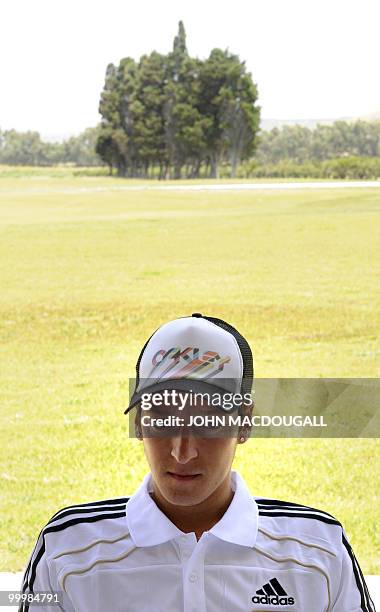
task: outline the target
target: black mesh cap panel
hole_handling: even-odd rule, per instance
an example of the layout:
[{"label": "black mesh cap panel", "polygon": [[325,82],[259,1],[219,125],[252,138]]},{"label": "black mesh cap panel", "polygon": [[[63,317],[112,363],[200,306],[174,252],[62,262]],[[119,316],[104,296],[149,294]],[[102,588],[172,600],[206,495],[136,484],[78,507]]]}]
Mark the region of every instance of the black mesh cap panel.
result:
[{"label": "black mesh cap panel", "polygon": [[139,381],[139,375],[140,363],[146,347],[153,336],[156,332],[158,330],[155,330],[145,343],[139,355],[136,365],[136,388],[138,387]]},{"label": "black mesh cap panel", "polygon": [[234,327],[223,320],[218,318],[203,316],[203,318],[215,324],[233,335],[237,341],[243,360],[243,365],[242,394],[251,392],[254,373],[252,351],[246,339]]}]

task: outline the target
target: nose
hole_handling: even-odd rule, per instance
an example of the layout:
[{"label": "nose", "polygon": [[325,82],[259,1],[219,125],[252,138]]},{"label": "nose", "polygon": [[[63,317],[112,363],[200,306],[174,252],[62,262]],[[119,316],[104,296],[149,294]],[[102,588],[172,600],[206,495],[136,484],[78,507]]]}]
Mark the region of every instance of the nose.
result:
[{"label": "nose", "polygon": [[175,458],[178,463],[185,464],[198,456],[198,452],[195,441],[194,436],[191,435],[187,436],[181,435],[172,438],[172,446],[171,455]]}]

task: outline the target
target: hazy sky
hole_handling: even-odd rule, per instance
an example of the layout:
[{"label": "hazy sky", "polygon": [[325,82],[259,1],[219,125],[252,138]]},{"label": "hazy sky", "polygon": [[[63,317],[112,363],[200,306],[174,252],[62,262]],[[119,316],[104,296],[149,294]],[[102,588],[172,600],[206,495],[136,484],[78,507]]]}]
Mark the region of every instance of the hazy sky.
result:
[{"label": "hazy sky", "polygon": [[2,0],[0,6],[0,129],[39,130],[43,136],[76,133],[99,122],[98,103],[108,62],[118,63],[122,57],[131,56],[136,59],[154,49],[164,53],[170,51],[180,18],[185,22],[189,54],[205,58],[213,47],[227,48],[244,59],[259,89],[259,100],[264,118],[327,118],[355,116],[380,111],[379,42],[380,2],[376,0],[237,0],[226,2],[219,0],[123,0],[55,0]]}]

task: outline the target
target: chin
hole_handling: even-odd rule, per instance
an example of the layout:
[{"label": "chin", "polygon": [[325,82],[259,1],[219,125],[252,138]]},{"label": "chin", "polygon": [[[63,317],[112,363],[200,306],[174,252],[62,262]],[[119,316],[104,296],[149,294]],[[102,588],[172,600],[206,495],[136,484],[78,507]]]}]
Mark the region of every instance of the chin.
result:
[{"label": "chin", "polygon": [[186,485],[182,487],[176,483],[170,483],[161,483],[160,488],[162,494],[170,504],[187,506],[194,505],[201,503],[207,497],[207,492],[202,492],[202,488],[194,484],[190,488]]},{"label": "chin", "polygon": [[189,493],[182,492],[170,493],[168,492],[165,496],[168,502],[174,505],[179,506],[193,506],[201,503],[205,498],[204,496],[196,496]]}]

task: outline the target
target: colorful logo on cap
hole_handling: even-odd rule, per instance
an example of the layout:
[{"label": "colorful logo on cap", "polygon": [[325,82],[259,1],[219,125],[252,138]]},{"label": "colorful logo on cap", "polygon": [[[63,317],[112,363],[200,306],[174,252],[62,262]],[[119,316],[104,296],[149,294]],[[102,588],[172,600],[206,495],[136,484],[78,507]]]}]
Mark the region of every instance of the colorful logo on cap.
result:
[{"label": "colorful logo on cap", "polygon": [[162,378],[169,374],[171,378],[183,377],[186,378],[210,378],[220,373],[224,367],[232,358],[228,355],[222,357],[215,351],[210,350],[200,353],[199,348],[193,347],[187,347],[184,349],[177,347],[173,347],[169,349],[161,349],[156,352],[152,359],[152,368],[148,378]]}]

